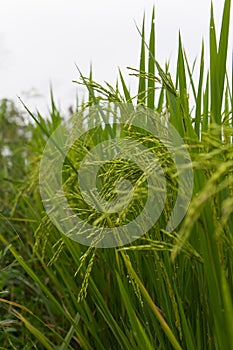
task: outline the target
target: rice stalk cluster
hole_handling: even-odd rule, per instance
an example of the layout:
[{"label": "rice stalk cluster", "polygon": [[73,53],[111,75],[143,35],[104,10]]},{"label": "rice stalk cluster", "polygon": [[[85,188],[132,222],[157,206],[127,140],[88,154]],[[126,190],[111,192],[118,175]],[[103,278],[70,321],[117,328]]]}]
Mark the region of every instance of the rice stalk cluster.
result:
[{"label": "rice stalk cluster", "polygon": [[[162,67],[156,59],[154,11],[152,11],[150,36],[146,38],[144,17],[142,27],[138,28],[141,44],[139,68],[129,67],[129,72],[138,80],[138,92],[133,97],[121,70],[115,88],[107,83],[103,86],[93,80],[93,72],[87,78],[81,73],[78,83],[85,86],[89,95],[88,99],[76,106],[75,118],[61,115],[56,105],[51,90],[51,109],[49,118],[33,113],[24,106],[33,120],[29,124],[18,119],[21,114],[10,101],[2,100],[0,106],[0,158],[1,162],[0,209],[0,342],[2,349],[96,349],[100,350],[163,349],[218,350],[233,349],[232,327],[233,323],[233,168],[232,67],[228,69],[229,55],[229,36],[231,1],[225,0],[220,33],[216,33],[213,5],[211,6],[209,29],[209,66],[205,60],[206,46],[203,42],[200,57],[193,64],[189,62],[179,34],[176,76],[169,74],[169,63]],[[102,198],[109,203],[117,198],[116,188],[122,177],[135,186],[132,199],[124,209],[116,213],[98,213],[85,201],[78,185],[75,169],[79,169],[86,154],[97,145],[118,136],[137,143],[151,151],[157,159],[165,175],[167,191],[163,210],[158,220],[143,236],[129,244],[106,249],[83,245],[65,235],[53,224],[44,208],[39,189],[39,167],[46,142],[60,124],[83,128],[82,137],[75,142],[66,155],[62,172],[63,190],[74,213],[97,227],[118,227],[131,221],[141,213],[148,195],[147,173],[154,172],[149,159],[144,170],[123,156],[100,164],[97,187]],[[142,111],[147,108],[160,117],[161,122],[165,127],[169,121],[184,141],[191,158],[194,177],[194,186],[191,201],[185,217],[171,233],[166,228],[177,197],[178,174],[173,158],[161,141],[149,132],[128,124],[118,124],[111,115],[111,123],[99,125],[99,117],[91,118],[93,125],[88,125],[87,115],[93,106],[102,105],[109,106],[120,103]],[[54,200],[59,205],[60,192]],[[137,152],[129,148],[128,152]],[[198,72],[198,79],[193,78]],[[135,153],[138,158],[143,155]]]}]

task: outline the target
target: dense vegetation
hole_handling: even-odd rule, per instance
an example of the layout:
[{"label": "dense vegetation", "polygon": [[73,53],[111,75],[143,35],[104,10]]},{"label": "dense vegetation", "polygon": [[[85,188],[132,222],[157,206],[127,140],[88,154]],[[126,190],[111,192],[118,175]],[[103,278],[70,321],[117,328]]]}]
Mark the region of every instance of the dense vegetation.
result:
[{"label": "dense vegetation", "polygon": [[[57,108],[51,93],[51,109],[49,118],[44,118],[38,113],[34,114],[26,108],[25,112],[18,112],[11,101],[2,100],[0,106],[0,297],[0,349],[96,349],[100,350],[111,349],[186,349],[190,350],[217,349],[233,349],[232,327],[233,323],[233,125],[232,71],[227,69],[228,45],[231,0],[226,0],[219,39],[216,33],[213,11],[211,7],[209,47],[210,63],[208,67],[205,61],[205,47],[203,43],[199,61],[190,66],[179,35],[176,77],[170,77],[168,63],[163,69],[156,60],[155,43],[154,12],[151,21],[151,29],[148,46],[145,38],[144,23],[140,31],[141,43],[140,66],[138,70],[130,68],[130,72],[138,81],[138,96],[131,96],[121,71],[116,87],[100,85],[92,79],[92,71],[88,78],[80,74],[80,83],[85,85],[89,94],[89,99],[75,108],[81,124],[85,130],[86,111],[94,105],[117,103],[146,107],[170,122],[184,140],[191,157],[194,176],[194,185],[191,203],[183,220],[172,232],[166,231],[168,218],[173,209],[174,201],[177,195],[177,174],[167,149],[148,132],[122,125],[120,135],[135,141],[151,149],[158,159],[166,175],[168,193],[164,209],[158,221],[142,237],[127,245],[106,249],[83,245],[68,238],[52,223],[43,206],[39,188],[39,167],[46,142],[59,125],[73,122],[71,115],[63,117]],[[100,171],[102,194],[108,200],[115,200],[113,189],[121,176],[131,181],[136,189],[132,204],[120,215],[98,216],[85,205],[76,185],[74,169],[77,169],[85,153],[100,142],[111,139],[119,132],[114,124],[102,125],[102,129],[94,127],[71,147],[63,172],[64,188],[72,209],[82,210],[82,217],[98,226],[119,225],[129,221],[140,212],[145,201],[146,185],[142,169],[128,160],[108,162]],[[25,113],[31,116],[31,122],[26,122]],[[192,77],[197,71],[199,76],[198,82]]]}]

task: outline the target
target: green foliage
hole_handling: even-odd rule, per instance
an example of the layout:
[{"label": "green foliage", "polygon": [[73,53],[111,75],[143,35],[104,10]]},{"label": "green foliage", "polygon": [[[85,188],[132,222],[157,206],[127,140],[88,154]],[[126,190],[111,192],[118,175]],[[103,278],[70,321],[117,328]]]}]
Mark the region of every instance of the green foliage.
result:
[{"label": "green foliage", "polygon": [[[173,232],[166,232],[166,224],[176,199],[177,174],[168,151],[157,139],[137,128],[117,127],[116,123],[100,128],[93,128],[74,144],[67,155],[63,170],[63,185],[71,207],[92,223],[101,226],[120,225],[131,220],[142,210],[146,195],[146,183],[142,170],[132,163],[124,160],[120,162],[112,161],[104,165],[100,170],[98,187],[104,199],[114,200],[114,188],[122,175],[133,183],[136,189],[132,204],[118,216],[98,216],[85,204],[77,186],[75,172],[88,150],[100,142],[118,135],[130,138],[149,148],[157,156],[166,174],[168,194],[163,213],[157,222],[143,237],[132,243],[118,248],[104,249],[83,246],[67,238],[53,225],[44,211],[39,191],[39,163],[47,139],[64,120],[57,109],[51,92],[51,111],[49,119],[43,118],[38,112],[36,116],[25,107],[34,122],[29,124],[18,121],[21,115],[9,101],[3,100],[0,106],[0,158],[1,162],[0,211],[0,289],[0,343],[3,349],[124,349],[214,349],[218,350],[233,349],[232,327],[233,321],[233,237],[233,187],[232,74],[227,68],[229,25],[231,0],[225,0],[222,24],[218,43],[212,7],[210,22],[210,70],[204,60],[206,47],[203,42],[199,65],[189,63],[179,34],[176,79],[171,78],[168,65],[163,69],[156,59],[155,45],[154,10],[152,14],[149,44],[145,43],[145,16],[141,32],[141,49],[139,70],[130,68],[130,72],[138,79],[138,96],[131,95],[121,71],[119,71],[119,83],[122,87],[103,86],[93,81],[92,74],[87,78],[82,75],[80,83],[86,86],[90,98],[76,110],[85,129],[85,110],[102,101],[136,103],[139,108],[148,107],[161,115],[161,120],[169,120],[184,139],[191,156],[194,173],[194,186],[193,197],[185,218]],[[195,68],[199,70],[198,81],[193,78]],[[7,146],[10,154],[3,153]]]}]

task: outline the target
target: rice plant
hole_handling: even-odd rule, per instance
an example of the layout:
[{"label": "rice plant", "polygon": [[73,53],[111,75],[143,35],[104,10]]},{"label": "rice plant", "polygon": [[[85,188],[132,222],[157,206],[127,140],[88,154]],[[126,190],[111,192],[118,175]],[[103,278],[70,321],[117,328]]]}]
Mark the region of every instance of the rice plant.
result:
[{"label": "rice plant", "polygon": [[[219,39],[216,32],[213,7],[210,12],[209,39],[210,67],[204,60],[206,47],[203,42],[199,63],[191,64],[183,47],[181,35],[179,35],[176,77],[170,76],[168,63],[163,68],[156,59],[155,40],[154,9],[151,18],[151,30],[147,42],[145,30],[145,19],[139,32],[141,43],[139,69],[129,67],[129,72],[138,80],[138,93],[133,97],[120,70],[116,87],[107,84],[103,86],[93,80],[92,71],[87,78],[80,71],[80,79],[77,83],[85,85],[90,98],[75,109],[76,113],[68,119],[61,116],[51,95],[51,110],[49,119],[34,114],[24,105],[33,122],[25,126],[27,147],[16,154],[15,144],[12,149],[22,173],[12,172],[12,179],[9,174],[10,155],[1,157],[2,167],[0,234],[2,246],[0,253],[1,269],[1,307],[0,338],[2,349],[192,349],[233,349],[232,327],[233,323],[232,293],[233,289],[232,269],[233,265],[233,167],[232,70],[227,68],[231,0],[225,0]],[[85,245],[73,238],[83,234],[82,230],[65,236],[62,232],[62,223],[55,225],[45,208],[39,187],[40,166],[46,142],[60,125],[70,134],[69,125],[76,132],[82,132],[82,137],[75,141],[64,157],[62,176],[63,190],[74,213],[98,228],[110,228],[126,225],[142,212],[148,196],[148,183],[144,173],[151,171],[152,163],[145,157],[148,167],[140,168],[135,161],[118,157],[100,165],[97,184],[100,196],[106,201],[112,203],[117,199],[116,187],[122,177],[133,185],[134,193],[128,205],[118,213],[98,214],[85,202],[77,182],[77,172],[84,158],[93,148],[117,137],[129,140],[132,147],[127,151],[139,159],[141,155],[134,146],[136,142],[151,152],[157,158],[166,180],[166,194],[161,215],[145,234],[131,242],[106,249],[95,244]],[[161,125],[166,127],[169,122],[183,140],[193,162],[180,170],[184,171],[192,165],[194,184],[191,201],[185,216],[171,232],[166,228],[178,196],[179,178],[175,163],[168,148],[149,131],[129,123],[117,123],[115,106],[126,106],[139,113],[144,123],[149,123],[147,114],[142,111],[149,110],[160,118]],[[54,166],[61,151],[55,143],[50,155]],[[58,191],[49,209],[54,212],[61,201],[61,195]],[[0,111],[2,126],[6,125],[6,110]],[[57,181],[57,174],[45,169],[43,176],[47,173]],[[96,107],[98,112],[91,119],[87,117]],[[2,138],[0,145],[0,153],[7,142]],[[198,82],[193,78],[195,69],[199,72]],[[69,225],[71,218],[68,214],[63,221]],[[104,108],[109,108],[110,114],[103,114]],[[112,123],[104,122],[106,115]],[[8,181],[12,185],[6,192]],[[51,188],[47,187],[48,199]],[[15,122],[9,125],[15,129]]]}]

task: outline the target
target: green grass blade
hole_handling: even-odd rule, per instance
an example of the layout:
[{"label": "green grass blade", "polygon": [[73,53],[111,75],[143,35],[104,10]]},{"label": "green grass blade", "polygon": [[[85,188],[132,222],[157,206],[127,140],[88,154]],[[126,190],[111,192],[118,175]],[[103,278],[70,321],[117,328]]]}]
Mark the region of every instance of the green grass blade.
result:
[{"label": "green grass blade", "polygon": [[145,71],[145,16],[144,14],[143,20],[141,38],[141,43],[140,62],[140,73],[142,73],[139,77],[138,95],[137,104],[143,104],[145,103],[146,95],[146,79],[143,75],[143,74]]},{"label": "green grass blade", "polygon": [[37,328],[32,325],[29,320],[28,320],[23,316],[20,314],[15,310],[14,309],[14,314],[19,318],[26,327],[41,344],[43,345],[44,349],[49,350],[54,350],[54,346],[53,345],[45,335]]},{"label": "green grass blade", "polygon": [[218,77],[219,99],[219,109],[221,113],[222,102],[223,100],[224,89],[226,74],[226,68],[227,60],[228,48],[229,32],[230,22],[231,0],[225,0],[223,14],[222,18],[222,22],[218,52],[218,73],[217,71]]},{"label": "green grass blade", "polygon": [[95,284],[93,280],[91,279],[90,278],[90,283],[93,289],[94,294],[93,295],[96,301],[96,303],[97,307],[103,316],[106,321],[106,322],[112,331],[114,335],[122,349],[131,350],[132,347],[126,336],[114,318],[106,304],[103,298]]},{"label": "green grass blade", "polygon": [[196,101],[195,121],[195,130],[196,134],[198,137],[198,139],[200,139],[201,127],[201,122],[202,108],[202,104],[203,86],[204,68],[204,41],[202,44],[201,58],[200,65],[200,71],[198,87],[198,91]]},{"label": "green grass blade", "polygon": [[60,346],[58,350],[66,350],[69,345],[75,331],[75,329],[77,326],[80,319],[80,315],[81,314],[77,313],[74,319],[73,323],[70,328],[70,329],[67,334],[63,342]]},{"label": "green grass blade", "polygon": [[209,75],[208,73],[207,77],[205,89],[203,97],[203,113],[202,130],[203,132],[207,132],[209,124]]},{"label": "green grass blade", "polygon": [[127,87],[121,71],[119,68],[119,74],[120,78],[124,93],[126,102],[128,103],[132,103],[132,99],[130,95],[130,93]]},{"label": "green grass blade", "polygon": [[210,27],[210,80],[211,112],[211,122],[215,122],[219,124],[220,122],[220,118],[218,114],[219,88],[217,82],[217,68],[218,70],[217,61],[217,44],[216,33],[214,17],[213,8],[213,4],[211,4],[211,8]]},{"label": "green grass blade", "polygon": [[158,104],[156,109],[158,113],[162,113],[163,108],[164,104],[165,96],[164,88],[162,86],[159,96]]},{"label": "green grass blade", "polygon": [[196,59],[195,59],[193,64],[191,69],[189,64],[187,56],[185,51],[183,51],[183,53],[185,61],[186,66],[188,73],[189,79],[191,86],[192,91],[194,98],[194,99],[196,103],[197,95],[195,85],[194,79],[193,78],[193,74],[196,62]]},{"label": "green grass blade", "polygon": [[[149,49],[148,68],[148,73],[153,77],[155,74],[155,23],[154,25],[155,17],[155,10],[153,7],[151,23],[151,28],[149,44]],[[155,80],[149,78],[148,81],[148,92],[147,103],[147,107],[153,110],[154,109],[155,97]]]},{"label": "green grass blade", "polygon": [[159,309],[154,303],[145,287],[136,273],[133,268],[130,261],[127,257],[123,255],[124,260],[128,270],[132,273],[132,275],[139,287],[143,296],[150,307],[152,312],[153,312],[161,326],[167,337],[173,346],[175,350],[182,350],[182,349],[176,338],[168,325],[162,315]]},{"label": "green grass blade", "polygon": [[182,108],[186,116],[189,116],[189,111],[187,93],[187,89],[186,74],[185,70],[184,57],[182,45],[181,35],[179,32],[179,45],[178,52],[177,71],[177,78],[179,90],[180,97],[180,101],[182,106]]},{"label": "green grass blade", "polygon": [[[13,255],[15,258],[27,273],[38,285],[45,294],[46,295],[51,299],[61,313],[62,314],[68,319],[70,318],[62,307],[57,300],[46,286],[35,273],[32,269],[17,252],[12,245],[11,247],[10,245],[10,250]],[[8,246],[9,244],[2,234],[0,234],[0,239],[4,245]]]},{"label": "green grass blade", "polygon": [[142,349],[144,348],[149,350],[153,350],[154,348],[150,342],[142,324],[140,322],[134,310],[134,308],[130,300],[128,290],[127,292],[120,277],[118,273],[117,275],[117,279],[121,295],[128,314],[132,329],[133,329],[136,334],[137,344],[138,348]]}]

